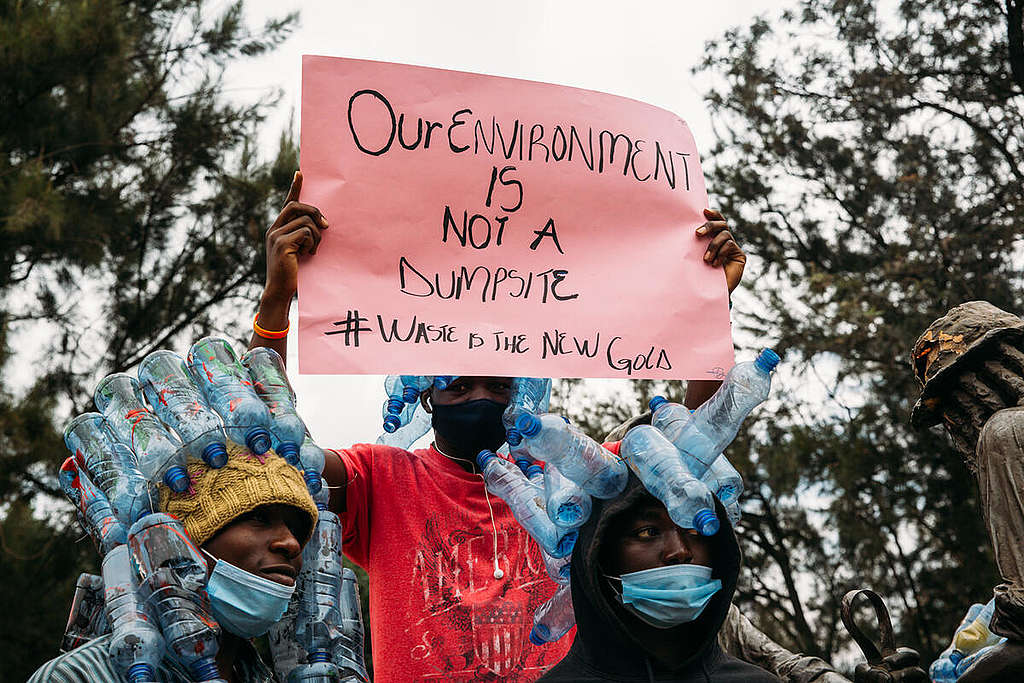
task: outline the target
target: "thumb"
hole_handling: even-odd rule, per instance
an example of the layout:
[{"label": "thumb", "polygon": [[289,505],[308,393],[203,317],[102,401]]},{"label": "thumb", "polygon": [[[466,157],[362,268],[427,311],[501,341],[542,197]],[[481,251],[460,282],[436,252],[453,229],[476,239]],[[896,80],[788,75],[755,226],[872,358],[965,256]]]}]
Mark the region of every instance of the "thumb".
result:
[{"label": "thumb", "polygon": [[301,189],[303,177],[301,170],[297,170],[294,175],[292,182],[285,200],[285,205],[293,201],[298,201]]}]

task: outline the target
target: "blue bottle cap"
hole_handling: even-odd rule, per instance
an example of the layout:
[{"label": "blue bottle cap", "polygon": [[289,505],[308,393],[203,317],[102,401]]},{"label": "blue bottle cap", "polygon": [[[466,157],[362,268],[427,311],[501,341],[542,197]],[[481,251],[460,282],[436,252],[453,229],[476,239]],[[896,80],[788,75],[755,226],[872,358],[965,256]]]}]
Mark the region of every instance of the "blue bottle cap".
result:
[{"label": "blue bottle cap", "polygon": [[390,414],[384,418],[383,425],[383,429],[388,433],[394,433],[398,429],[401,424],[400,419],[396,415]]},{"label": "blue bottle cap", "polygon": [[529,414],[524,414],[517,418],[515,426],[518,431],[525,437],[531,437],[539,433],[541,426],[541,420],[536,416]]},{"label": "blue bottle cap", "polygon": [[401,400],[392,398],[388,400],[387,405],[387,409],[388,413],[396,416],[401,414],[404,408],[405,403]]},{"label": "blue bottle cap", "polygon": [[403,391],[403,398],[406,403],[410,404],[415,403],[419,396],[419,391],[414,387],[405,387]]},{"label": "blue bottle cap", "polygon": [[550,635],[550,629],[543,624],[535,624],[529,635],[529,639],[531,643],[537,646],[541,646],[547,643],[547,639]]},{"label": "blue bottle cap", "polygon": [[669,402],[666,398],[662,396],[656,396],[649,400],[649,408],[652,412],[656,411],[660,406]]},{"label": "blue bottle cap", "polygon": [[555,550],[557,552],[552,556],[559,558],[569,555],[572,551],[578,535],[578,530],[572,530],[566,532],[559,540]]},{"label": "blue bottle cap", "polygon": [[538,474],[543,474],[543,468],[539,465],[535,463],[531,463],[527,468],[525,472],[527,478],[532,478]]},{"label": "blue bottle cap", "polygon": [[305,469],[303,472],[303,478],[311,495],[315,495],[322,490],[321,474],[314,469]]},{"label": "blue bottle cap", "polygon": [[257,426],[250,429],[246,435],[246,446],[256,455],[261,455],[271,449],[271,436],[268,430],[262,427]]},{"label": "blue bottle cap", "polygon": [[955,666],[963,659],[964,655],[963,653],[956,649],[955,649],[949,654],[949,659]]},{"label": "blue bottle cap", "polygon": [[330,652],[325,649],[318,649],[308,654],[308,663],[312,664],[324,662],[329,662],[331,658]]},{"label": "blue bottle cap", "polygon": [[513,427],[506,431],[506,439],[510,447],[514,447],[518,446],[522,442],[522,437],[519,431]]},{"label": "blue bottle cap", "polygon": [[207,681],[214,680],[219,678],[219,674],[216,662],[214,657],[207,657],[191,663],[189,667],[194,681]]},{"label": "blue bottle cap", "polygon": [[486,449],[479,451],[476,459],[478,464],[481,469],[483,469],[489,461],[497,456],[493,451]]},{"label": "blue bottle cap", "polygon": [[525,475],[529,476],[528,471],[529,467],[533,464],[531,460],[526,458],[520,457],[515,460],[515,463]]},{"label": "blue bottle cap", "polygon": [[164,482],[172,491],[180,493],[188,490],[190,483],[190,479],[186,469],[180,466],[173,466],[166,471],[164,478]]},{"label": "blue bottle cap", "polygon": [[136,663],[131,666],[127,673],[128,677],[132,683],[149,683],[156,681],[155,674],[151,665],[143,663]]},{"label": "blue bottle cap", "polygon": [[567,502],[559,505],[556,511],[556,517],[562,524],[568,526],[576,523],[582,518],[583,512],[581,504],[573,502]]},{"label": "blue bottle cap", "polygon": [[281,442],[276,449],[277,454],[281,456],[287,462],[291,465],[297,468],[300,468],[299,454],[299,445],[293,442]]},{"label": "blue bottle cap", "polygon": [[434,386],[441,390],[445,390],[449,385],[455,378],[455,376],[435,376],[434,381]]},{"label": "blue bottle cap", "polygon": [[767,373],[772,372],[781,360],[778,354],[773,350],[769,348],[765,348],[760,353],[755,361],[755,365]]},{"label": "blue bottle cap", "polygon": [[226,464],[228,456],[226,445],[222,442],[208,444],[203,450],[202,458],[211,468],[218,469],[222,467]]},{"label": "blue bottle cap", "polygon": [[702,536],[711,536],[717,533],[720,527],[720,522],[712,509],[704,508],[697,512],[694,518],[694,527]]}]

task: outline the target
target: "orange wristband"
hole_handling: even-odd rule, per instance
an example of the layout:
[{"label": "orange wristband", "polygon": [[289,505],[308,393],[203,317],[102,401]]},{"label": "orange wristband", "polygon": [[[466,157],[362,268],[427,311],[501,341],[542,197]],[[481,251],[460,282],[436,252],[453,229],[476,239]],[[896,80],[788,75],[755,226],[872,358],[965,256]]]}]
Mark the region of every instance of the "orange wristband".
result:
[{"label": "orange wristband", "polygon": [[284,329],[279,331],[273,331],[267,330],[259,326],[257,322],[259,316],[258,312],[253,321],[253,328],[256,335],[268,339],[282,339],[286,337],[290,327],[289,323]]}]

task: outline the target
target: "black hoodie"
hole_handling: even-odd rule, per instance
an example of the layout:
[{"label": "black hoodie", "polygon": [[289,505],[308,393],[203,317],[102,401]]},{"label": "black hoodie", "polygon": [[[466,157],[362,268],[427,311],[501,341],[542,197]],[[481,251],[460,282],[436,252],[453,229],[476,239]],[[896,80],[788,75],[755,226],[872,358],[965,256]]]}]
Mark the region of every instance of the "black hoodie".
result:
[{"label": "black hoodie", "polygon": [[577,629],[575,640],[568,654],[539,680],[550,682],[657,681],[743,683],[771,682],[780,680],[766,671],[728,655],[718,646],[717,635],[729,609],[740,567],[740,552],[734,533],[720,504],[717,511],[722,524],[720,531],[710,538],[713,562],[713,577],[721,580],[723,585],[695,621],[668,629],[653,628],[625,611],[617,602],[608,581],[598,566],[602,540],[612,520],[648,492],[631,472],[626,490],[619,497],[606,501],[595,499],[590,519],[581,529],[572,555],[571,586]]}]

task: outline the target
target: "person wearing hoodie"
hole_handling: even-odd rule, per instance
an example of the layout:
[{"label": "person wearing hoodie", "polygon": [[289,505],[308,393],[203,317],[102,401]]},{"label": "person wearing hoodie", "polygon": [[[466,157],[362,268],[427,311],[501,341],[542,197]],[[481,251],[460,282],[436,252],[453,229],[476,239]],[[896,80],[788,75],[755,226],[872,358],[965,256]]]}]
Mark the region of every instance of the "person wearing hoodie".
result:
[{"label": "person wearing hoodie", "polygon": [[723,507],[716,502],[722,528],[712,537],[703,537],[673,524],[664,505],[646,490],[633,473],[623,494],[611,500],[595,500],[591,516],[580,532],[571,561],[571,590],[576,622],[576,637],[567,655],[539,680],[547,682],[654,681],[737,683],[755,683],[780,680],[766,671],[723,652],[717,638],[729,610],[741,564],[740,549]]}]

